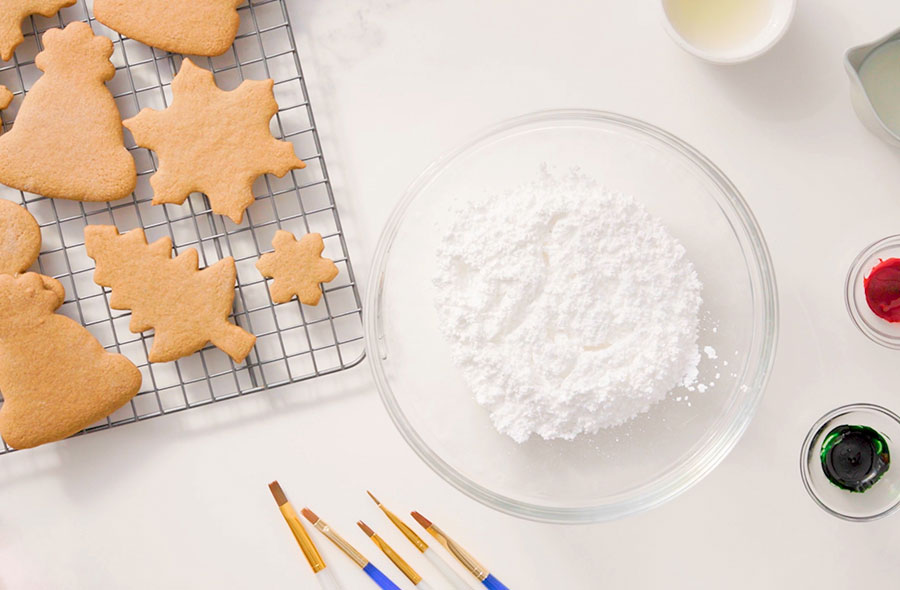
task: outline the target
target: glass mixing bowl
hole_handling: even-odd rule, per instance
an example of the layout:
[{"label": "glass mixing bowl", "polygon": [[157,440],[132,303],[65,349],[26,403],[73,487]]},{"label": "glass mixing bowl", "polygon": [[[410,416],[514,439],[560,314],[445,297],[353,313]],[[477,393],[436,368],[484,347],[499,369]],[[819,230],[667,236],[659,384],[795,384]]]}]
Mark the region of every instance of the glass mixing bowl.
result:
[{"label": "glass mixing bowl", "polygon": [[[646,123],[619,114],[582,110],[540,112],[503,122],[435,162],[415,180],[390,217],[377,247],[365,305],[367,351],[379,392],[395,424],[416,453],[444,479],[473,498],[499,511],[534,520],[567,523],[611,520],[662,504],[697,483],[729,453],[746,429],[760,401],[774,358],[777,326],[777,297],[772,265],[759,225],[735,187],[709,160],[681,140]],[[499,192],[535,179],[543,166],[563,172],[576,167],[612,190],[632,194],[683,243],[704,285],[699,344],[706,352],[699,368],[704,391],[676,390],[648,412],[623,425],[567,441],[535,438],[520,445],[495,430],[485,409],[478,405],[450,358],[449,347],[441,335],[434,305],[434,258],[451,200]]]}]

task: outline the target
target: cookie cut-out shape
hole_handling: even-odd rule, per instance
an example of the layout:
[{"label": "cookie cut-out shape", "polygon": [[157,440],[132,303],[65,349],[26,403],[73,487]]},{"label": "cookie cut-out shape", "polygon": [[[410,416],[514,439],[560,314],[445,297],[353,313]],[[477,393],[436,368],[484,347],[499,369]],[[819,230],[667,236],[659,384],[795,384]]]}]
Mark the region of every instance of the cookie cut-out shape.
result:
[{"label": "cookie cut-out shape", "polygon": [[64,289],[58,281],[35,273],[28,273],[18,276],[0,275],[0,390],[5,398],[0,411],[0,434],[9,446],[20,450],[65,438],[80,431],[116,411],[137,394],[142,381],[140,371],[124,356],[107,352],[91,333],[72,319],[54,312],[64,301]]},{"label": "cookie cut-out shape", "polygon": [[72,319],[54,312],[64,301],[65,291],[60,281],[35,273],[18,274],[34,263],[39,253],[41,238],[39,225],[25,209],[8,201],[0,200],[0,342],[0,392],[5,400],[0,408],[0,435],[10,447],[23,449],[62,439],[78,432],[116,411],[138,393],[142,380],[140,371],[124,356],[107,352],[91,333]]},{"label": "cookie cut-out shape", "polygon": [[236,9],[242,0],[95,0],[93,10],[98,21],[121,34],[146,44],[169,52],[211,57],[223,54],[233,43],[240,25],[240,17]]},{"label": "cookie cut-out shape", "polygon": [[303,303],[309,305],[317,305],[322,295],[320,284],[332,281],[338,274],[338,269],[332,260],[321,257],[325,245],[320,233],[305,234],[299,241],[288,231],[278,230],[273,239],[274,252],[264,254],[255,265],[264,277],[274,279],[269,287],[273,303],[286,303],[295,296]]},{"label": "cookie cut-out shape", "polygon": [[110,201],[127,196],[135,188],[137,176],[134,160],[125,147],[120,115],[113,98],[103,82],[114,77],[115,69],[109,59],[114,49],[109,38],[94,35],[88,24],[74,21],[64,29],[49,29],[43,36],[44,49],[35,59],[36,66],[44,72],[24,98],[10,131],[0,136],[0,182],[17,189],[49,197],[85,201]]},{"label": "cookie cut-out shape", "polygon": [[5,109],[9,106],[14,98],[14,94],[5,86],[0,85],[0,110]]},{"label": "cookie cut-out shape", "polygon": [[24,272],[37,260],[42,242],[40,228],[33,216],[22,207],[7,200],[0,200],[0,274],[15,275]]},{"label": "cookie cut-out shape", "polygon": [[[14,99],[14,95],[7,87],[0,85],[0,110],[7,109]],[[2,133],[2,128],[0,128],[0,133]]]},{"label": "cookie cut-out shape", "polygon": [[212,72],[196,66],[186,58],[172,83],[172,104],[164,110],[143,109],[137,116],[124,121],[124,125],[131,130],[138,145],[156,151],[159,159],[159,170],[149,180],[154,191],[153,204],[171,203],[182,204],[192,191],[206,193],[214,213],[225,215],[237,223],[241,222],[244,212],[255,200],[252,190],[254,180],[266,172],[281,177],[291,170],[306,166],[295,154],[293,144],[272,137],[269,122],[278,110],[273,91],[273,80],[246,81],[233,91],[223,91],[216,86]]},{"label": "cookie cut-out shape", "polygon": [[[10,91],[4,86],[0,85],[0,110],[8,108],[14,98],[14,94]],[[2,127],[0,127],[0,134],[2,134]]]},{"label": "cookie cut-out shape", "polygon": [[256,337],[229,321],[233,303],[236,275],[235,259],[228,257],[200,271],[197,250],[189,249],[172,258],[172,239],[164,237],[148,245],[144,232],[140,227],[121,235],[114,226],[89,225],[85,229],[85,243],[87,254],[97,262],[93,280],[99,285],[111,288],[110,305],[113,309],[132,311],[130,329],[134,334],[154,329],[154,337],[149,356],[150,362],[167,362],[189,355],[200,350],[209,342],[222,350],[236,362],[243,362],[255,343]]},{"label": "cookie cut-out shape", "polygon": [[0,59],[7,61],[12,58],[15,50],[24,40],[21,26],[24,19],[31,15],[37,14],[46,17],[50,17],[57,13],[61,8],[73,6],[77,0],[1,0],[0,5]]}]

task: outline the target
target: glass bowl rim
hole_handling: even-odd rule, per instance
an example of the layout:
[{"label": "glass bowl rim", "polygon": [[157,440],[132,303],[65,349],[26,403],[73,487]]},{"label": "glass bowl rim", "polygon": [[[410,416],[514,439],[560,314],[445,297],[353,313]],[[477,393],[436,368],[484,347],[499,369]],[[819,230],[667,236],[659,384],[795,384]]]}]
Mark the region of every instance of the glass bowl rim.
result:
[{"label": "glass bowl rim", "polygon": [[855,411],[868,411],[884,415],[900,425],[900,416],[888,409],[877,404],[865,402],[860,402],[840,406],[826,413],[815,422],[808,432],[801,447],[800,464],[801,478],[807,492],[816,504],[826,512],[840,519],[851,522],[869,522],[881,519],[890,515],[900,509],[900,497],[898,497],[892,505],[878,513],[866,516],[857,516],[847,515],[836,511],[824,503],[818,496],[813,489],[808,459],[811,445],[827,423],[842,415]]},{"label": "glass bowl rim", "polygon": [[[389,217],[380,236],[374,253],[364,305],[365,342],[369,363],[378,392],[393,422],[413,451],[440,477],[472,499],[501,512],[529,520],[562,524],[585,524],[612,520],[647,510],[669,501],[702,480],[730,453],[748,427],[762,398],[774,362],[778,329],[778,298],[773,263],[759,225],[743,197],[721,170],[695,148],[673,135],[649,123],[618,113],[589,109],[554,109],[535,112],[511,118],[484,129],[428,165],[408,187]],[[624,493],[625,498],[610,503],[576,507],[544,506],[512,499],[477,483],[453,468],[428,446],[408,421],[391,389],[377,344],[381,326],[381,298],[384,274],[393,242],[409,207],[422,190],[458,158],[519,127],[548,122],[597,122],[618,126],[652,140],[684,157],[714,183],[739,221],[748,242],[755,265],[748,265],[753,280],[759,280],[759,295],[754,300],[754,316],[758,315],[762,333],[758,346],[755,372],[746,375],[743,392],[731,395],[732,403],[739,400],[742,407],[728,424],[713,436],[705,436],[699,449],[647,482]]]}]

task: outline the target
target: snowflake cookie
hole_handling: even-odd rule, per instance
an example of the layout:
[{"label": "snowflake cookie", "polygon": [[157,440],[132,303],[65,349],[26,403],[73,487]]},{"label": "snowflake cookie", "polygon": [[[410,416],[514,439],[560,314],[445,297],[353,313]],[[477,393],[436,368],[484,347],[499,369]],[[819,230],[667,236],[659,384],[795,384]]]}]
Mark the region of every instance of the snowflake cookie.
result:
[{"label": "snowflake cookie", "polygon": [[155,151],[159,159],[159,170],[150,179],[154,191],[153,204],[173,203],[182,204],[191,192],[201,192],[207,195],[214,213],[225,215],[237,224],[242,221],[244,210],[255,201],[251,185],[261,174],[270,173],[280,177],[293,169],[306,167],[304,163],[295,155],[293,145],[272,136],[268,123],[278,110],[273,91],[273,80],[246,81],[233,91],[223,91],[216,86],[213,74],[186,59],[172,83],[172,104],[164,110],[143,109],[139,114],[123,123],[133,134],[138,145]]}]

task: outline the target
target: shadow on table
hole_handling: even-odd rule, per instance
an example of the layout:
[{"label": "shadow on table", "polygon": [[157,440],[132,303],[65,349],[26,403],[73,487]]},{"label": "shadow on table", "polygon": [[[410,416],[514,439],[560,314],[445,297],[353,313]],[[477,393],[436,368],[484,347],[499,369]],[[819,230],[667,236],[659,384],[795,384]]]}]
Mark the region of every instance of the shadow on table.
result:
[{"label": "shadow on table", "polygon": [[[817,3],[814,10],[803,10],[811,7],[803,5],[799,7],[791,27],[781,41],[767,53],[746,63],[728,66],[706,65],[708,75],[716,78],[731,100],[756,117],[767,120],[788,120],[805,118],[823,106],[834,92],[829,80],[838,72],[842,72],[843,49],[838,53],[836,47],[849,47],[854,43],[840,18],[829,6]],[[835,39],[844,40],[836,44]]]},{"label": "shadow on table", "polygon": [[340,389],[333,387],[336,379],[332,376],[270,389],[234,399],[107,430],[75,436],[67,440],[0,456],[0,489],[47,475],[57,478],[74,499],[89,501],[99,487],[114,482],[117,474],[138,469],[146,458],[161,450],[185,442],[186,438],[206,435],[213,430],[233,429],[269,419],[277,415],[300,413],[330,403],[362,395],[377,395],[365,367],[357,367],[342,373]]}]

